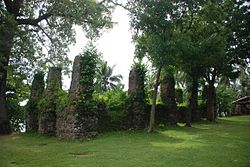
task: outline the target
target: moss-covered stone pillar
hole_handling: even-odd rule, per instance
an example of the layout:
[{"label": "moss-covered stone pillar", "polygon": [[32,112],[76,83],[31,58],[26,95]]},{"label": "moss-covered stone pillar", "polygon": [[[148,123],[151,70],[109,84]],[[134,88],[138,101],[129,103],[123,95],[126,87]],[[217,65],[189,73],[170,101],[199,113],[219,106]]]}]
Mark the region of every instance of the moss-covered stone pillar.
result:
[{"label": "moss-covered stone pillar", "polygon": [[87,51],[84,55],[80,56],[76,56],[74,62],[73,66],[72,79],[70,88],[69,92],[69,96],[72,103],[67,106],[63,111],[57,113],[58,118],[57,119],[57,136],[61,138],[67,138],[71,139],[80,138],[87,138],[95,136],[98,134],[98,125],[97,106],[93,99],[92,95],[94,90],[94,86],[93,81],[95,73],[96,60],[94,55],[90,55]]},{"label": "moss-covered stone pillar", "polygon": [[41,111],[39,119],[39,133],[53,136],[54,135],[56,134],[56,98],[57,94],[62,88],[62,83],[61,68],[55,67],[54,67],[49,68],[49,69],[47,81],[47,86],[45,91],[43,100],[41,108],[42,108]]},{"label": "moss-covered stone pillar", "polygon": [[164,105],[166,105],[167,115],[167,122],[174,125],[177,124],[177,107],[175,97],[175,83],[174,76],[170,73],[164,73],[164,74],[161,80],[161,85],[160,89],[161,93],[161,99]]},{"label": "moss-covered stone pillar", "polygon": [[38,105],[39,101],[42,97],[44,92],[45,83],[44,82],[44,75],[42,72],[38,72],[38,73],[34,75],[34,77],[31,88],[31,92],[29,100],[27,104],[27,123],[26,130],[29,131],[33,131],[37,132],[38,130],[38,118],[39,112]]},{"label": "moss-covered stone pillar", "polygon": [[129,101],[128,106],[129,112],[128,110],[129,116],[129,127],[133,129],[143,129],[146,127],[146,123],[145,108],[146,105],[145,100],[145,95],[144,84],[145,72],[144,68],[140,65],[135,65],[131,70],[129,74],[129,89],[128,87]]}]

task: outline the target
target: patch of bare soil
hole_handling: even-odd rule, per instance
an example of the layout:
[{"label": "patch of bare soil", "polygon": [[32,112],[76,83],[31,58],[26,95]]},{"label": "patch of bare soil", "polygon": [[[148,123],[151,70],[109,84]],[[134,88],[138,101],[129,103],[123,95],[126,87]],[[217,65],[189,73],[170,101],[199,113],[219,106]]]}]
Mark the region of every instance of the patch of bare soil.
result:
[{"label": "patch of bare soil", "polygon": [[94,156],[94,152],[87,151],[85,152],[78,152],[68,153],[72,156],[77,157],[87,157]]}]

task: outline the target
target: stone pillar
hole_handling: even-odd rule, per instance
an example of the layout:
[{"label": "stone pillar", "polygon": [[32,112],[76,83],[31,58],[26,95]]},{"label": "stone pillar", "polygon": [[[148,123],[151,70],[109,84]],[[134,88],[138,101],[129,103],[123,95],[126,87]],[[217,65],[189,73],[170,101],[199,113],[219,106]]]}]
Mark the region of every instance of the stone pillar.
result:
[{"label": "stone pillar", "polygon": [[39,112],[38,107],[38,103],[42,96],[43,96],[45,84],[44,81],[44,74],[41,72],[40,72],[36,74],[35,73],[34,78],[32,84],[30,97],[28,102],[27,105],[27,126],[26,130],[29,131],[33,131],[37,132],[38,130],[38,118]]},{"label": "stone pillar", "polygon": [[[62,111],[57,113],[57,136],[60,138],[66,138],[70,139],[81,138],[86,138],[96,136],[98,132],[98,118],[95,109],[86,106],[85,102],[88,100],[88,102],[95,102],[91,99],[92,97],[92,93],[89,89],[89,85],[81,81],[84,77],[88,77],[92,78],[95,76],[84,76],[86,69],[90,69],[94,70],[94,67],[89,67],[85,62],[85,56],[76,56],[74,62],[73,66],[72,79],[70,88],[69,93],[70,99],[74,102],[68,106]],[[82,97],[83,91],[84,93],[88,92],[89,93],[87,97]]]},{"label": "stone pillar", "polygon": [[131,95],[131,93],[135,93],[136,92],[137,78],[136,73],[136,69],[134,68],[132,68],[129,74],[129,80],[128,91]]},{"label": "stone pillar", "polygon": [[171,74],[165,74],[162,79],[161,81],[161,85],[160,89],[161,93],[161,99],[163,103],[164,104],[166,105],[167,115],[167,121],[171,124],[177,124],[177,109],[175,97],[175,83],[174,76]]},{"label": "stone pillar", "polygon": [[73,67],[71,82],[70,89],[69,88],[70,98],[75,99],[79,99],[79,94],[78,94],[80,83],[81,72],[81,68],[83,68],[83,64],[81,62],[80,56],[76,56],[74,60]]},{"label": "stone pillar", "polygon": [[49,70],[47,81],[47,86],[46,88],[44,97],[45,103],[42,107],[43,108],[40,114],[39,121],[39,133],[48,135],[53,136],[56,134],[56,93],[62,89],[62,83],[61,68],[54,67],[50,67]]},{"label": "stone pillar", "polygon": [[144,81],[145,74],[144,74],[143,70],[138,67],[133,67],[135,68],[132,68],[129,74],[129,86],[128,90],[129,96],[129,113],[129,118],[130,124],[129,122],[129,127],[133,129],[144,129],[146,126],[145,105],[146,107],[145,100]]}]

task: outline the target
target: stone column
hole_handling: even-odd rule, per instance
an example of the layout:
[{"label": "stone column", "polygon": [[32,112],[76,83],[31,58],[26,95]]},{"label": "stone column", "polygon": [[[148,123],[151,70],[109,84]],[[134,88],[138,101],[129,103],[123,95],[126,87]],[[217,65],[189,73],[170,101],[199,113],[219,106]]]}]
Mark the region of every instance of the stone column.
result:
[{"label": "stone column", "polygon": [[162,79],[161,81],[161,85],[160,89],[161,93],[161,99],[163,103],[164,104],[166,105],[167,115],[167,121],[171,124],[177,124],[177,109],[175,97],[175,83],[174,76],[171,74],[165,74]]},{"label": "stone column", "polygon": [[136,91],[136,85],[138,84],[137,81],[136,69],[134,68],[132,68],[129,74],[129,80],[128,91],[131,95],[131,93],[135,93]]},{"label": "stone column", "polygon": [[62,89],[62,83],[61,68],[54,67],[50,67],[49,70],[47,81],[47,86],[45,92],[45,98],[44,96],[45,103],[41,112],[39,119],[39,133],[48,135],[52,136],[56,134],[56,93]]},{"label": "stone column", "polygon": [[30,97],[28,102],[27,105],[27,126],[26,130],[29,131],[33,131],[37,132],[38,130],[38,118],[39,112],[38,107],[38,103],[42,96],[43,96],[45,84],[44,81],[44,74],[41,72],[40,72],[36,74],[35,73],[34,78],[32,84]]},{"label": "stone column", "polygon": [[80,56],[76,56],[74,60],[72,74],[71,83],[69,91],[70,95],[70,98],[75,99],[79,99],[79,89],[80,85],[81,69],[83,68],[83,64],[81,62]]},{"label": "stone column", "polygon": [[144,81],[144,73],[142,70],[142,69],[134,67],[135,68],[132,68],[129,74],[129,86],[128,90],[129,96],[129,118],[130,124],[129,122],[129,127],[133,129],[144,129],[146,126],[145,105],[146,107],[145,100]]},{"label": "stone column", "polygon": [[85,70],[94,67],[89,67],[85,63],[85,56],[76,56],[74,62],[73,66],[72,79],[70,88],[69,92],[69,96],[73,103],[68,106],[62,111],[57,113],[57,136],[61,138],[75,139],[76,138],[85,138],[92,137],[97,135],[98,127],[98,118],[96,112],[93,108],[86,107],[85,102],[87,99],[89,103],[92,99],[92,93],[88,94],[88,99],[81,96],[81,94],[88,92],[89,86],[85,83],[80,81],[86,77],[94,77],[92,76],[83,76]]}]

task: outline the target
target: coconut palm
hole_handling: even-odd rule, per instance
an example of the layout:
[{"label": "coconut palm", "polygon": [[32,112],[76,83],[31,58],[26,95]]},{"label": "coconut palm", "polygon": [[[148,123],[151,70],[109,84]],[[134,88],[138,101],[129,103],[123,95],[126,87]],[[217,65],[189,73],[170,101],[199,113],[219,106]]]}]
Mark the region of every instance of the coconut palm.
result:
[{"label": "coconut palm", "polygon": [[113,89],[115,89],[120,83],[123,77],[121,76],[123,75],[113,75],[113,73],[115,65],[111,67],[109,66],[108,65],[106,61],[102,61],[99,68],[98,67],[97,73],[96,84],[100,91],[102,92],[107,91]]}]

